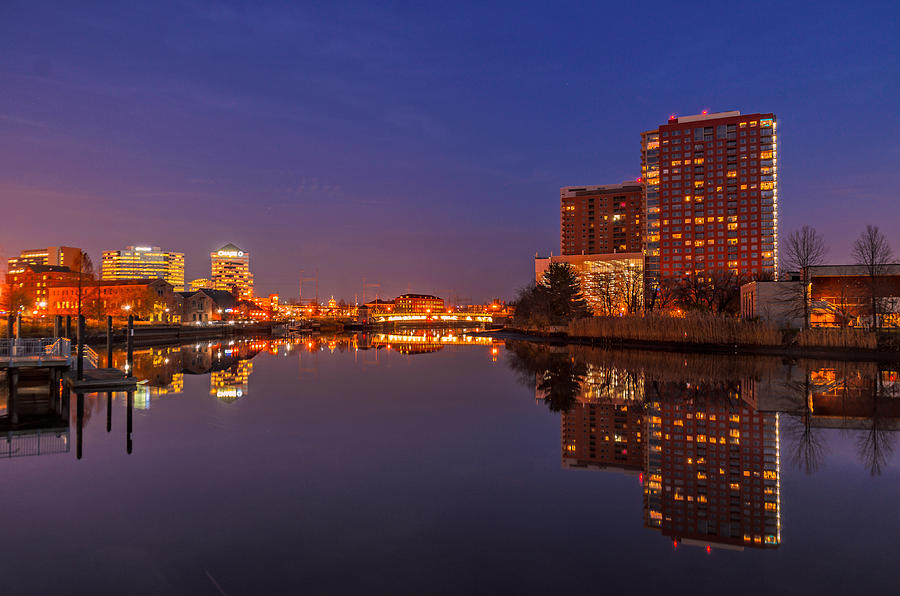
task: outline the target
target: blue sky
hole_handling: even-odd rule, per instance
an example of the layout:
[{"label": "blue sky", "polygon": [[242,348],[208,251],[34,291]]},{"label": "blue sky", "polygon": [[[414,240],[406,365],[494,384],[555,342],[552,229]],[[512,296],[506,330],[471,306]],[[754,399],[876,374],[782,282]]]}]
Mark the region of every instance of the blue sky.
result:
[{"label": "blue sky", "polygon": [[896,3],[550,3],[251,3],[217,2],[90,3],[4,1],[0,7],[0,253],[7,257],[23,248],[67,243],[93,252],[146,242],[185,252],[188,278],[208,275],[208,252],[230,241],[249,251],[258,291],[295,295],[300,270],[319,270],[321,294],[353,299],[365,280],[380,283],[386,296],[410,289],[482,299],[510,296],[529,280],[534,252],[558,251],[558,188],[565,185],[614,183],[640,175],[639,133],[665,121],[668,115],[730,110],[775,112],[779,119],[781,231],[809,223],[827,235],[832,262],[848,261],[851,241],[869,222],[881,225],[900,254],[898,94],[900,90]]}]

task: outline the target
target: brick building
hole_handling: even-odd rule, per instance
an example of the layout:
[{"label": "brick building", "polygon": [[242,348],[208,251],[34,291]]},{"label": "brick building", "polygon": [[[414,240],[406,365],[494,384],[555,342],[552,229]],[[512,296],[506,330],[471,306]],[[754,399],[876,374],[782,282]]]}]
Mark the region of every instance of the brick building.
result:
[{"label": "brick building", "polygon": [[[175,292],[171,284],[159,279],[104,281],[90,280],[86,281],[81,289],[82,313],[89,319],[98,319],[107,317],[122,318],[133,315],[140,320],[172,323],[181,321],[182,303],[181,296]],[[77,284],[68,283],[49,287],[48,296],[48,315],[77,315],[79,290]]]},{"label": "brick building", "polygon": [[742,114],[737,111],[670,118],[667,123],[642,134],[642,172],[646,218],[645,235],[648,277],[670,278],[730,271],[746,276],[777,275],[777,176],[776,123],[774,113]]},{"label": "brick building", "polygon": [[416,294],[404,294],[394,299],[394,312],[401,313],[439,313],[444,311],[444,303],[443,299],[432,295]]},{"label": "brick building", "polygon": [[78,273],[72,271],[69,267],[50,265],[38,265],[27,263],[10,270],[6,277],[6,292],[21,291],[28,310],[39,315],[47,313],[49,305],[49,290],[51,286],[77,284]]},{"label": "brick building", "polygon": [[621,184],[596,186],[564,187],[560,189],[560,249],[562,255],[599,254],[622,252],[641,252],[643,243],[643,190],[640,181],[626,181]]}]

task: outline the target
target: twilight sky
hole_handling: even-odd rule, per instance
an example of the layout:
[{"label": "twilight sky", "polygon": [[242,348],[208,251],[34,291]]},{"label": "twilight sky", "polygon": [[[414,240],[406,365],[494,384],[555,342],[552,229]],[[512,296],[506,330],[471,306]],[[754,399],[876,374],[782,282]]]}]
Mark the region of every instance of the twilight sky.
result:
[{"label": "twilight sky", "polygon": [[897,2],[632,3],[420,2],[147,2],[44,2],[1,0],[0,5],[0,254],[4,259],[22,249],[60,244],[84,247],[99,261],[100,250],[150,243],[186,253],[187,278],[209,276],[209,252],[230,241],[250,252],[258,292],[296,296],[299,271],[319,269],[319,295],[353,299],[365,280],[381,283],[383,296],[411,290],[480,299],[511,296],[531,278],[533,253],[559,252],[559,186],[617,183],[640,175],[639,133],[664,122],[668,115],[730,110],[775,112],[779,121],[779,191],[782,235],[803,224],[813,225],[828,236],[831,262],[848,261],[851,241],[869,222],[881,225],[900,254],[900,49]]}]

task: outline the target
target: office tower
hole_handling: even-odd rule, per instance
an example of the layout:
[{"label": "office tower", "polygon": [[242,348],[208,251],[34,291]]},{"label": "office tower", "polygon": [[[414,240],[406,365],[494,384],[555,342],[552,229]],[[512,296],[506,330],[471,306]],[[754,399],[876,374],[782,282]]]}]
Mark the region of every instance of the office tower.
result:
[{"label": "office tower", "polygon": [[165,252],[156,246],[129,246],[124,250],[104,251],[102,255],[101,272],[101,280],[110,281],[128,279],[163,279],[174,287],[174,291],[184,291],[184,254],[176,252]]},{"label": "office tower", "polygon": [[249,253],[230,243],[211,253],[211,280],[213,289],[231,291],[236,288],[239,298],[246,299],[253,297],[253,278],[249,266]]},{"label": "office tower", "polygon": [[644,229],[643,218],[643,197],[641,181],[627,181],[620,184],[596,186],[564,187],[560,188],[560,247],[562,255],[597,254],[628,252],[641,252]]},{"label": "office tower", "polygon": [[647,274],[651,279],[709,275],[727,271],[746,276],[777,275],[777,183],[776,120],[772,113],[742,115],[737,111],[719,113],[670,118],[668,122],[653,130],[642,133],[642,176],[644,185],[645,223],[645,247]]},{"label": "office tower", "polygon": [[81,253],[81,248],[62,246],[58,246],[39,249],[23,250],[18,257],[13,257],[8,259],[8,273],[21,273],[25,271],[25,267],[29,265],[40,266],[45,266],[66,267],[73,268],[77,262]]}]

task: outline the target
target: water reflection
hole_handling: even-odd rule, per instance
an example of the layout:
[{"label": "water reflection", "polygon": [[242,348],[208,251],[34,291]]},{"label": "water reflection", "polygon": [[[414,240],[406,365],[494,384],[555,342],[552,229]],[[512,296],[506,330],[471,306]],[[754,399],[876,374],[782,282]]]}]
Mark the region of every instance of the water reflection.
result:
[{"label": "water reflection", "polygon": [[672,539],[675,545],[692,544],[712,548],[777,548],[781,541],[781,476],[783,454],[794,467],[813,474],[827,455],[821,429],[834,428],[859,431],[856,456],[872,475],[880,474],[892,455],[900,416],[900,375],[896,365],[810,361],[611,351],[510,342],[510,366],[551,410],[561,412],[561,448],[563,468],[611,471],[636,475],[642,487],[645,525]]},{"label": "water reflection", "polygon": [[8,394],[5,377],[0,384],[0,458],[10,458],[64,453],[68,453],[70,449],[68,410],[67,404],[47,390],[46,381],[27,371],[19,372],[19,391],[15,398],[11,400]]}]

